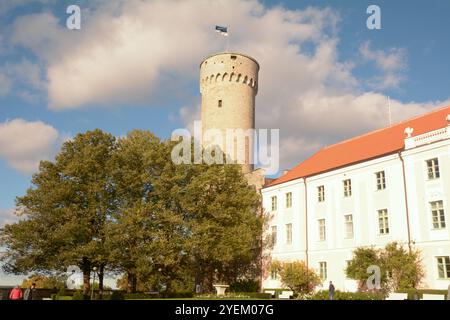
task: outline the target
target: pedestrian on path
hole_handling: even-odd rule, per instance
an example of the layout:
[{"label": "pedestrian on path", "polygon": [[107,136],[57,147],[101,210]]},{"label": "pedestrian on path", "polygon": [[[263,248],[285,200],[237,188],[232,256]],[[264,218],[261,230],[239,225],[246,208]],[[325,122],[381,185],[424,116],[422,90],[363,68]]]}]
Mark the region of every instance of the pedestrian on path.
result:
[{"label": "pedestrian on path", "polygon": [[21,300],[23,296],[22,291],[19,285],[18,285],[13,289],[11,291],[9,297],[12,300]]}]

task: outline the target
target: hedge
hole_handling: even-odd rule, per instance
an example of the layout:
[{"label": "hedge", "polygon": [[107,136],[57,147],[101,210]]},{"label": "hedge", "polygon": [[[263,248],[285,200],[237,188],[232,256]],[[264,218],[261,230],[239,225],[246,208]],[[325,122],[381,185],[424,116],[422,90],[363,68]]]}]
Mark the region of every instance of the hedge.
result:
[{"label": "hedge", "polygon": [[[335,290],[334,300],[383,300],[384,296],[383,295],[379,293],[357,292],[342,292],[338,290],[336,292]],[[329,294],[328,290],[321,290],[316,293],[309,298],[311,300],[329,300]]]},{"label": "hedge", "polygon": [[416,292],[418,296],[418,299],[422,299],[423,298],[423,294],[433,294],[444,295],[446,300],[447,298],[448,300],[448,292],[447,290],[429,289],[409,289],[407,290],[400,290],[397,292],[402,293],[407,293],[408,295],[407,299],[410,300],[414,300],[414,296]]}]

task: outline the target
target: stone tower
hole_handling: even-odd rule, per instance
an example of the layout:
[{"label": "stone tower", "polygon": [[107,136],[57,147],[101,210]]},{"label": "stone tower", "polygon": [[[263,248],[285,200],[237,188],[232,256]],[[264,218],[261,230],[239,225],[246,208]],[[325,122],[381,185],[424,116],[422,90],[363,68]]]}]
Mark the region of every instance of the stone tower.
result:
[{"label": "stone tower", "polygon": [[[221,146],[224,151],[234,149],[233,155],[227,154],[236,160],[237,153],[245,154],[245,159],[241,159],[243,173],[248,173],[253,171],[252,157],[253,155],[253,136],[248,129],[255,129],[255,99],[258,89],[258,79],[259,65],[256,60],[246,55],[235,53],[220,53],[207,57],[200,65],[200,92],[202,97],[201,104],[201,114],[203,137],[202,143],[207,147],[210,143],[205,137],[205,133],[210,129],[215,129],[221,132],[224,138]],[[246,135],[243,139],[238,142],[234,137],[234,145],[228,149],[227,143],[225,138],[227,129],[241,129]]]}]

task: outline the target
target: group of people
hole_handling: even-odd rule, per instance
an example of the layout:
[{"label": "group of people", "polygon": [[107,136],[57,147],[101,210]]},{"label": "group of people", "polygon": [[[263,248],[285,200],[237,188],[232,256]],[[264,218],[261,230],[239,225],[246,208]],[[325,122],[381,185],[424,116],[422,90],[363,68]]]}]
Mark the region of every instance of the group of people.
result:
[{"label": "group of people", "polygon": [[19,285],[12,289],[9,295],[9,299],[12,300],[35,300],[37,295],[36,294],[36,287],[35,283],[32,283],[26,290],[25,288],[25,292],[22,292],[22,290]]}]

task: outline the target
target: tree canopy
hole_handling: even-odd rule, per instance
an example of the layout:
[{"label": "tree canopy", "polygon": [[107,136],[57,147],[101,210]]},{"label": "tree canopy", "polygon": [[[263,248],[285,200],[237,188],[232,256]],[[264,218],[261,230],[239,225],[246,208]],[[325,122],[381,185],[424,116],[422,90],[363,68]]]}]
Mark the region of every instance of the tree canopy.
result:
[{"label": "tree canopy", "polygon": [[85,293],[89,292],[90,276],[95,267],[99,274],[101,283],[105,272],[125,274],[128,291],[135,291],[139,282],[161,284],[169,291],[174,285],[199,283],[207,290],[212,290],[212,282],[223,281],[231,282],[248,277],[254,279],[260,271],[261,239],[264,219],[260,213],[259,194],[248,184],[238,165],[175,165],[170,157],[174,142],[163,141],[148,131],[135,130],[118,139],[100,129],[79,134],[64,143],[54,161],[42,161],[25,195],[17,198],[22,218],[19,222],[5,226],[0,231],[0,244],[7,249],[2,258],[5,272],[20,274],[28,272],[49,273],[66,270],[69,265],[77,265],[83,272]]}]

